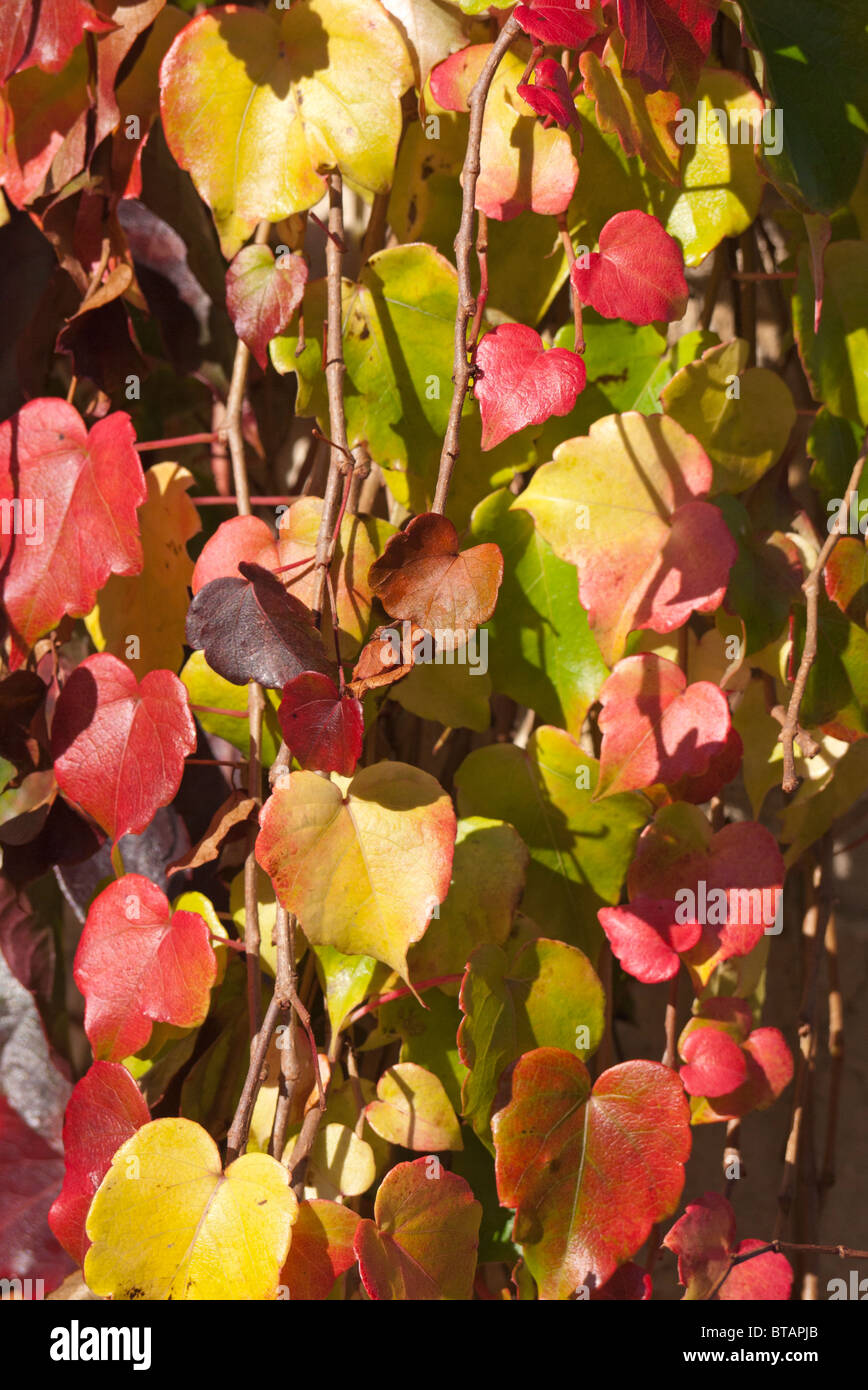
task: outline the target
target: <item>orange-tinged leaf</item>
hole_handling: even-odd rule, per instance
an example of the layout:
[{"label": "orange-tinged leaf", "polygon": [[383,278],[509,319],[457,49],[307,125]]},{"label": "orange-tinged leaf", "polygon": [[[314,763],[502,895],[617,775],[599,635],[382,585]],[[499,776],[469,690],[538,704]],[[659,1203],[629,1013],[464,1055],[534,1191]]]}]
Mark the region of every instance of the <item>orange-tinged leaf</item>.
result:
[{"label": "orange-tinged leaf", "polygon": [[362,1220],[356,1230],[355,1245],[362,1280],[370,1298],[377,1300],[467,1300],[471,1297],[476,1266],[476,1254],[482,1209],[464,1178],[442,1169],[438,1159],[431,1157],[397,1165],[386,1175],[376,1195],[374,1221]]},{"label": "orange-tinged leaf", "polygon": [[454,634],[455,643],[460,645],[460,636],[487,620],[494,610],[503,573],[503,557],[494,543],[484,543],[459,552],[456,528],[446,517],[431,512],[414,518],[405,529],[390,539],[383,554],[372,567],[369,574],[370,587],[391,616],[414,623],[428,632]]},{"label": "orange-tinged leaf", "polygon": [[370,765],[342,786],[308,771],[291,773],[288,786],[278,786],[263,808],[255,857],[272,878],[279,901],[297,916],[308,941],[316,945],[329,945],[347,954],[370,955],[408,977],[406,950],[423,935],[434,908],[445,898],[450,884],[456,821],[450,798],[428,773],[399,762]]},{"label": "orange-tinged leaf", "polygon": [[587,1068],[576,1055],[556,1048],[541,1048],[522,1056],[513,1072],[511,1100],[493,1119],[498,1194],[502,1204],[516,1209],[513,1239],[523,1247],[525,1260],[539,1287],[540,1299],[566,1299],[582,1285],[597,1289],[642,1245],[654,1223],[674,1211],[684,1184],[683,1165],[692,1149],[687,1102],[679,1079],[667,1066],[647,1061],[629,1061],[605,1071],[592,1088]]},{"label": "orange-tinged leaf", "polygon": [[585,95],[595,101],[597,123],[603,132],[617,132],[624,152],[629,156],[640,155],[651,173],[672,183],[678,183],[681,148],[675,141],[674,130],[681,104],[676,92],[660,91],[650,94],[644,91],[637,79],[625,76],[622,69],[624,40],[614,31],[610,36],[600,58],[593,50],[586,50],[579,59]]},{"label": "orange-tinged leaf", "polygon": [[623,654],[630,630],[648,628],[664,634],[683,625],[693,611],[711,612],[722,603],[730,570],[736,559],[736,546],[718,509],[703,500],[712,485],[712,464],[703,448],[672,419],[631,412],[596,420],[587,436],[566,441],[555,450],[554,461],[540,467],[514,505],[532,512],[538,528],[559,557],[578,566],[580,596],[604,659],[611,665]]}]

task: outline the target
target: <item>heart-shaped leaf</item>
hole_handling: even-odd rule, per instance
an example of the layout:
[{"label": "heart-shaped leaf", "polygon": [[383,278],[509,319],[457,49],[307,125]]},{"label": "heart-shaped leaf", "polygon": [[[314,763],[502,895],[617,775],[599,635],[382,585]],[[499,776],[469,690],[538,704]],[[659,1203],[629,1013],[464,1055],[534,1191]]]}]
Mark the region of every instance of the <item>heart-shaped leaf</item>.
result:
[{"label": "heart-shaped leaf", "polygon": [[280,1273],[287,1256],[298,1205],[290,1188],[288,1171],[276,1159],[261,1153],[244,1154],[223,1171],[218,1148],[206,1130],[186,1118],[164,1118],[147,1123],[117,1151],[95,1197],[87,1220],[87,1234],[93,1243],[85,1259],[85,1280],[93,1293],[116,1300],[268,1300],[276,1297]]},{"label": "heart-shaped leaf", "polygon": [[434,909],[445,898],[450,883],[456,822],[451,800],[431,775],[400,762],[374,764],[360,771],[345,789],[310,772],[292,773],[288,786],[276,788],[263,809],[255,857],[272,879],[280,902],[298,917],[308,942],[331,946],[347,954],[368,955],[387,964],[407,979],[406,950],[422,936]]},{"label": "heart-shaped leaf", "polygon": [[[234,255],[259,218],[274,222],[314,206],[324,194],[323,170],[339,166],[345,178],[373,194],[389,189],[401,127],[400,97],[414,79],[410,57],[397,27],[376,0],[302,0],[289,10],[264,12],[225,6],[200,14],[178,36],[163,63],[160,76],[162,124],[173,156],[191,174],[200,194],[213,212],[226,256]],[[214,101],[215,81],[221,95]]]},{"label": "heart-shaped leaf", "polygon": [[369,580],[372,589],[390,615],[415,624],[432,634],[442,634],[443,644],[459,645],[468,632],[490,617],[494,610],[503,573],[503,559],[498,547],[490,542],[459,552],[457,530],[448,519],[435,513],[428,513],[414,518],[404,530],[391,538],[383,554],[370,569]]},{"label": "heart-shaped leaf", "polygon": [[779,1030],[771,1027],[752,1028],[752,1009],[745,1001],[735,998],[707,998],[684,1028],[678,1043],[679,1055],[689,1064],[680,1071],[686,1091],[696,1098],[692,1103],[692,1123],[697,1124],[739,1118],[753,1109],[764,1109],[771,1105],[793,1078],[793,1062],[791,1052]]},{"label": "heart-shaped leaf", "polygon": [[631,210],[615,214],[603,227],[599,236],[599,251],[578,256],[571,270],[572,284],[582,303],[590,305],[605,318],[621,318],[638,325],[681,319],[686,311],[689,293],[684,274],[682,248],[656,218],[639,210]]},{"label": "heart-shaped leaf", "polygon": [[65,1170],[62,1190],[52,1206],[48,1218],[51,1229],[74,1260],[81,1266],[90,1243],[85,1230],[86,1219],[94,1194],[106,1173],[118,1148],[151,1118],[147,1103],[128,1070],[115,1062],[95,1061],[74,1089],[67,1104],[64,1120],[64,1150]]},{"label": "heart-shaped leaf", "polygon": [[276,259],[268,246],[249,245],[242,248],[232,261],[226,275],[226,296],[227,308],[237,334],[250,349],[261,368],[265,370],[268,360],[268,345],[272,338],[286,327],[302,300],[308,276],[308,267],[302,256],[283,253]]},{"label": "heart-shaped leaf", "polygon": [[180,1027],[198,1026],[208,1014],[211,987],[216,979],[217,965],[208,925],[198,913],[180,911],[173,914],[165,896],[149,879],[130,873],[110,884],[92,902],[75,956],[74,979],[85,1000],[85,1031],[97,1058],[116,1062],[139,1051],[148,1041],[156,1020]]},{"label": "heart-shaped leaf", "polygon": [[75,408],[58,398],[33,399],[0,427],[0,497],[18,500],[21,516],[14,535],[5,525],[0,532],[0,563],[11,553],[4,577],[4,603],[11,644],[10,665],[13,670],[22,664],[35,639],[56,626],[64,614],[82,616],[92,610],[97,594],[111,573],[132,575],[141,569],[142,555],[136,509],[146,501],[146,488],[129,416],[118,411],[96,422],[89,433]]},{"label": "heart-shaped leaf", "polygon": [[508,437],[528,425],[545,423],[551,416],[569,414],[585,384],[586,372],[584,361],[579,355],[560,348],[544,349],[541,339],[534,329],[518,324],[505,324],[484,335],[478,346],[476,360],[481,373],[475,378],[474,393],[480,404],[483,426],[482,449],[491,449]]},{"label": "heart-shaped leaf", "polygon": [[360,1221],[354,1242],[362,1281],[369,1296],[376,1300],[468,1300],[472,1296],[481,1208],[464,1178],[443,1169],[434,1156],[396,1165],[385,1177],[376,1195],[374,1219]]},{"label": "heart-shaped leaf", "polygon": [[[547,215],[558,215],[568,208],[578,179],[578,167],[568,135],[563,130],[545,130],[534,116],[524,114],[514,95],[523,75],[524,63],[517,55],[508,52],[503,56],[490,86],[484,113],[480,153],[480,170],[475,193],[475,207],[492,219],[505,222],[528,210]],[[445,111],[467,112],[469,96],[491,51],[491,44],[477,44],[457,52],[433,69],[428,85],[435,103]]]},{"label": "heart-shaped leaf", "polygon": [[416,1151],[460,1150],[463,1146],[459,1123],[442,1083],[433,1073],[413,1062],[401,1062],[382,1073],[377,1084],[377,1098],[365,1107],[365,1118],[373,1130],[388,1142]]},{"label": "heart-shaped leaf", "polygon": [[364,721],[361,704],[355,697],[340,694],[330,677],[316,672],[305,672],[285,685],[278,715],[286,744],[303,769],[321,772],[334,772],[351,777],[362,752]]},{"label": "heart-shaped leaf", "polygon": [[664,410],[705,447],[714,465],[713,491],[740,492],[757,481],[781,457],[797,418],[791,392],[780,376],[766,368],[747,368],[749,344],[741,338],[735,340],[707,350],[700,359],[683,367],[664,388],[661,397]]},{"label": "heart-shaped leaf", "polygon": [[686,1064],[680,1068],[679,1075],[688,1094],[703,1096],[720,1096],[737,1089],[745,1079],[747,1070],[743,1053],[737,1042],[724,1030],[712,1027],[699,1029],[690,1033],[678,1049]]},{"label": "heart-shaped leaf", "polygon": [[638,627],[666,633],[683,625],[692,611],[709,612],[721,605],[737,549],[718,509],[703,500],[712,483],[712,463],[698,442],[667,416],[646,416],[631,412],[596,420],[587,436],[567,441],[556,448],[553,461],[540,467],[514,505],[528,510],[557,555],[578,566],[580,595],[604,659],[611,665],[623,654],[628,633]]},{"label": "heart-shaped leaf", "polygon": [[139,834],[146,829],[158,808],[170,804],[179,788],[184,770],[184,760],[196,747],[196,733],[184,686],[171,671],[149,671],[140,683],[125,664],[107,653],[89,657],[69,676],[56,705],[51,733],[51,750],[57,782],[64,794],[90,814],[115,841],[127,833]]},{"label": "heart-shaped leaf", "polygon": [[241,561],[238,566],[242,577],[210,580],[194,597],[187,616],[187,641],[195,648],[202,649],[211,668],[235,686],[257,681],[268,688],[279,689],[307,670],[332,677],[335,665],[327,659],[320,633],[315,628],[310,610],[288,593],[278,578],[260,565]]},{"label": "heart-shaped leaf", "polygon": [[692,1149],[687,1104],[680,1081],[669,1068],[647,1061],[629,1061],[605,1071],[592,1088],[586,1065],[573,1052],[543,1047],[522,1056],[512,1073],[510,1101],[493,1119],[498,1194],[502,1204],[516,1209],[513,1239],[520,1244],[542,1299],[566,1299],[581,1286],[599,1287],[644,1243],[653,1224],[674,1211],[684,1184],[683,1165]]},{"label": "heart-shaped leaf", "polygon": [[[766,1243],[753,1239],[737,1242],[735,1216],[730,1203],[718,1193],[708,1192],[688,1206],[663,1239],[663,1245],[677,1255],[679,1282],[687,1288],[684,1299],[689,1301],[706,1299],[730,1263],[732,1257],[759,1248]],[[793,1277],[792,1268],[784,1255],[770,1251],[733,1268],[714,1298],[722,1300],[749,1300],[783,1301],[789,1298]]]},{"label": "heart-shaped leaf", "polygon": [[686,677],[677,664],[648,653],[622,659],[602,686],[599,697],[602,707],[599,718],[602,739],[597,797],[648,787],[658,782],[669,786],[682,778],[699,776],[706,772],[711,761],[723,752],[730,730],[730,713],[726,697],[718,687],[705,680],[688,685]]}]

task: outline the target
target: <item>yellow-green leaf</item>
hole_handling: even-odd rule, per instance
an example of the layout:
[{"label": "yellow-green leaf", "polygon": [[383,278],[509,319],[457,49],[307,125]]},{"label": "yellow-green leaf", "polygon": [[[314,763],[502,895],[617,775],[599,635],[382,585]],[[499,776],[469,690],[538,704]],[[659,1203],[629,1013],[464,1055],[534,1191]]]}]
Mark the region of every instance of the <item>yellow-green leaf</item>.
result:
[{"label": "yellow-green leaf", "polygon": [[377,1085],[377,1099],[366,1106],[366,1119],[376,1133],[390,1142],[415,1151],[459,1150],[463,1148],[459,1123],[442,1083],[433,1073],[414,1063],[404,1062],[391,1067],[382,1074]]},{"label": "yellow-green leaf", "polygon": [[351,182],[371,193],[385,192],[390,184],[402,124],[400,96],[413,82],[412,61],[399,29],[377,0],[297,0],[289,10],[265,12],[228,6],[199,15],[178,35],[161,68],[161,113],[167,141],[177,162],[191,174],[199,192],[212,209],[225,254],[233,256],[260,218],[276,221],[315,206],[324,193],[323,173],[337,166]]}]

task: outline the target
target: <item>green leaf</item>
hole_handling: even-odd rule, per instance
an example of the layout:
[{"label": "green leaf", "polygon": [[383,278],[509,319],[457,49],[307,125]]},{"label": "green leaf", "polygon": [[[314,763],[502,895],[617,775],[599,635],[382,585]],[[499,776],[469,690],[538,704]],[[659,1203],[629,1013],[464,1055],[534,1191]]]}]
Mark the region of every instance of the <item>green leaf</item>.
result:
[{"label": "green leaf", "polygon": [[[366,441],[373,459],[382,467],[391,492],[400,503],[419,513],[430,509],[451,402],[455,320],[458,300],[457,273],[431,245],[406,245],[379,252],[363,267],[360,283],[343,282],[343,342],[346,365],[345,404],[349,445]],[[310,282],[304,300],[305,351],[296,358],[298,338],[293,332],[276,337],[269,348],[277,371],[296,375],[300,384],[296,412],[316,416],[325,431],[328,427],[328,402],[322,368],[322,337],[325,314],[325,281]],[[482,458],[477,406],[469,395],[461,438],[462,468],[455,473],[458,489],[451,498],[449,513],[460,519],[480,496],[524,466],[528,458],[528,439],[516,436]]]},{"label": "green leaf", "polygon": [[370,956],[345,954],[327,944],[313,947],[317,963],[317,970],[325,995],[332,1036],[338,1031],[349,1013],[367,998],[378,993],[384,986],[389,976],[389,968]]},{"label": "green leaf", "polygon": [[377,1084],[377,1099],[368,1104],[365,1111],[366,1119],[373,1130],[388,1142],[416,1151],[460,1150],[463,1146],[459,1122],[443,1086],[436,1075],[415,1063],[405,1062],[389,1068],[381,1074]]},{"label": "green leaf", "polygon": [[689,363],[662,389],[663,410],[699,440],[714,463],[713,493],[724,491],[738,493],[755,483],[781,457],[797,418],[790,390],[778,374],[765,368],[747,368],[749,343],[738,338],[706,351],[698,362]]},{"label": "green leaf", "polygon": [[[459,664],[428,662],[415,664],[407,675],[389,689],[389,696],[403,708],[423,719],[438,722],[449,728],[465,727],[481,732],[489,728],[491,721],[490,699],[492,688],[491,678],[485,668],[484,647],[475,649],[478,658],[476,666],[463,661]],[[481,639],[471,634],[471,643],[478,643]]]},{"label": "green leaf", "polygon": [[432,1072],[439,1078],[454,1109],[460,1110],[461,1087],[467,1072],[458,1052],[457,1035],[461,1017],[457,998],[438,988],[425,990],[424,1005],[411,995],[381,1005],[378,1011],[381,1033],[398,1035],[402,1041],[399,1061],[416,1063]]},{"label": "green leaf", "polygon": [[[782,154],[765,156],[772,173],[785,184],[793,180],[811,209],[830,213],[847,201],[858,179],[866,144],[868,109],[865,75],[868,64],[868,41],[863,7],[848,0],[802,0],[795,6],[788,0],[741,0],[741,9],[748,31],[764,56],[767,91],[784,118]],[[817,80],[820,73],[829,80]]]},{"label": "green leaf", "polygon": [[458,822],[450,888],[446,898],[431,921],[422,940],[410,949],[409,960],[411,978],[415,981],[463,972],[467,961],[476,947],[485,942],[500,944],[508,937],[524,886],[529,857],[526,847],[513,827],[500,821],[472,817]]},{"label": "green leaf", "polygon": [[514,509],[513,495],[504,488],[479,503],[471,518],[472,535],[477,542],[496,542],[504,555],[504,575],[495,613],[488,624],[491,680],[498,691],[533,709],[546,722],[565,726],[575,736],[579,736],[590,706],[608,672],[590,629],[586,613],[579,601],[575,567],[557,557],[527,512]]},{"label": "green leaf", "polygon": [[413,82],[412,61],[397,27],[376,0],[300,0],[287,11],[266,13],[229,6],[191,20],[175,41],[161,68],[161,112],[166,139],[177,163],[191,174],[200,194],[213,211],[225,256],[232,257],[262,217],[273,222],[313,207],[324,194],[323,172],[338,166],[346,179],[372,194],[385,192],[390,185],[402,125],[400,96]]},{"label": "green leaf", "polygon": [[798,276],[793,302],[793,319],[800,354],[815,398],[823,402],[834,415],[868,424],[868,243],[861,241],[837,241],[827,246],[824,257],[825,275],[822,312],[818,332],[814,334],[814,291],[809,259],[805,251],[800,255]]},{"label": "green leaf", "polygon": [[492,945],[481,946],[472,956],[461,988],[461,1008],[465,1015],[458,1033],[459,1052],[469,1071],[462,1088],[462,1114],[471,1121],[477,1136],[491,1148],[490,1116],[502,1074],[522,1054],[540,1046],[560,1047],[585,1060],[599,1045],[605,1025],[605,996],[599,979],[587,957],[581,951],[557,941],[540,939],[526,943],[511,961],[508,952]]},{"label": "green leaf", "polygon": [[617,902],[639,831],[649,816],[646,798],[632,793],[614,796],[599,803],[592,801],[599,773],[598,763],[583,752],[576,740],[562,730],[545,726],[535,731],[525,751],[511,744],[494,745],[471,752],[455,775],[461,813],[496,816],[515,826],[531,853],[522,910],[542,925],[548,935],[577,945],[594,961],[603,936],[595,914],[599,907]]},{"label": "green leaf", "polygon": [[726,236],[738,236],[749,227],[758,213],[763,187],[752,143],[742,144],[716,139],[717,127],[712,125],[712,138],[708,140],[706,122],[711,111],[726,111],[730,132],[739,120],[761,116],[763,107],[761,99],[746,79],[732,72],[706,68],[700,78],[693,109],[696,126],[696,145],[686,144],[679,191],[659,184],[661,206],[653,208],[664,222],[668,232],[681,242],[686,266],[697,266]]},{"label": "green leaf", "polygon": [[[180,677],[188,692],[191,705],[209,706],[211,710],[238,711],[239,717],[193,709],[195,718],[205,731],[223,739],[237,749],[245,759],[249,756],[250,739],[248,716],[248,688],[233,685],[208,667],[203,651],[194,651],[181,670]],[[266,691],[261,753],[262,766],[269,767],[275,760],[282,738],[277,712],[280,701],[280,692]]]},{"label": "green leaf", "polygon": [[724,492],[715,500],[738,547],[738,555],[730,573],[725,603],[728,611],[741,617],[745,630],[745,656],[752,656],[777,638],[785,629],[793,602],[799,596],[802,577],[798,552],[792,541],[778,531],[761,540],[754,531],[748,510],[734,497]]}]

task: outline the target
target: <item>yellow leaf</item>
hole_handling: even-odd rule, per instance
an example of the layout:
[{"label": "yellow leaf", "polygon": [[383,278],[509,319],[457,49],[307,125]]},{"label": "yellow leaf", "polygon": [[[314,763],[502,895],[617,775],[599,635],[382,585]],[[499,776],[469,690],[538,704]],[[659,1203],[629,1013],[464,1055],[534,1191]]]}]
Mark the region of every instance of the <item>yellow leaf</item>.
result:
[{"label": "yellow leaf", "polygon": [[128,663],[139,679],[150,670],[167,669],[177,673],[183,659],[189,585],[194,565],[187,553],[186,542],[202,528],[198,514],[186,491],[196,481],[188,470],[172,462],[161,462],[146,471],[148,497],[138,511],[143,555],[142,572],[131,576],[112,575],[100,591],[97,604],[84,621],[97,649],[107,651]]},{"label": "yellow leaf", "polygon": [[217,1145],[204,1129],[190,1120],[168,1118],[147,1123],[118,1150],[89,1210],[86,1232],[93,1242],[85,1260],[84,1276],[93,1293],[118,1300],[268,1300],[276,1297],[280,1272],[287,1255],[298,1208],[283,1165],[265,1154],[244,1154],[223,1172]]}]

